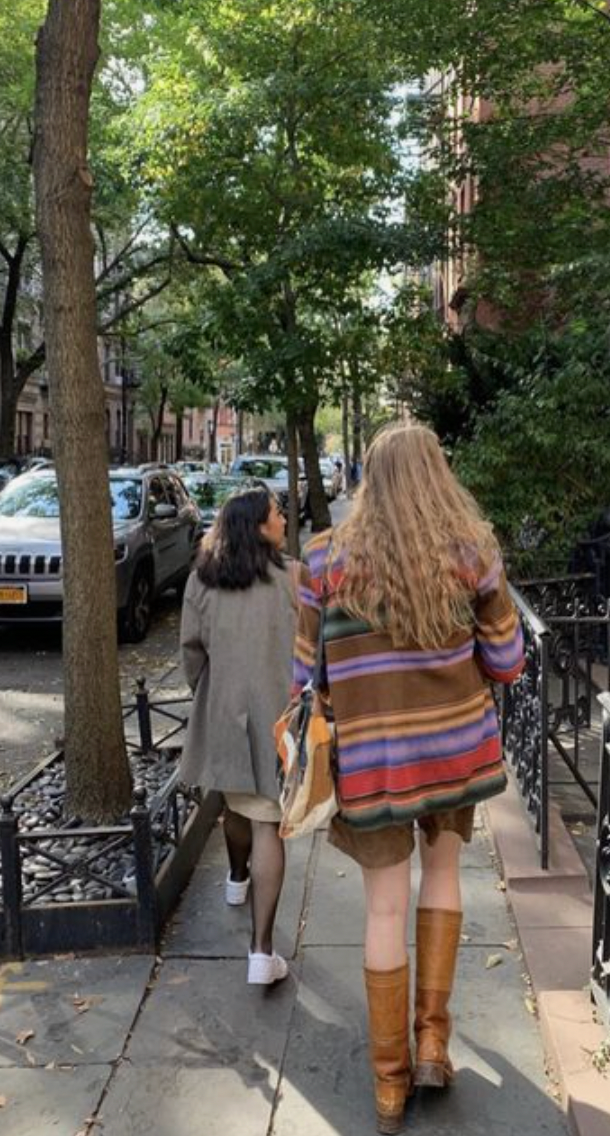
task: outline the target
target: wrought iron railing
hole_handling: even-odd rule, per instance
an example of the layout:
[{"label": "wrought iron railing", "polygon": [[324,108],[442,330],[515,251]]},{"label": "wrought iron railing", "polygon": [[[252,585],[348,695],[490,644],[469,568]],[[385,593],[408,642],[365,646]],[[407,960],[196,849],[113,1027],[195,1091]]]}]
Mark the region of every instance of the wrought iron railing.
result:
[{"label": "wrought iron railing", "polygon": [[511,588],[512,595],[521,617],[524,636],[525,666],[521,676],[512,686],[503,688],[502,712],[503,743],[505,755],[512,765],[527,809],[532,818],[539,841],[542,868],[548,867],[548,812],[549,808],[548,787],[548,717],[549,651],[550,631],[519,591]]},{"label": "wrought iron railing", "polygon": [[[36,926],[44,940],[45,918],[61,909],[80,903],[94,914],[97,904],[117,904],[117,921],[130,916],[134,930],[129,941],[133,944],[154,944],[159,928],[158,880],[166,859],[179,846],[189,820],[200,799],[198,792],[179,782],[179,750],[166,747],[167,740],[184,727],[189,713],[176,714],[165,708],[173,703],[185,703],[186,699],[150,700],[144,680],[139,681],[135,703],[125,708],[124,720],[136,713],[140,740],[129,744],[134,785],[132,808],[115,826],[84,826],[77,817],[63,816],[65,789],[62,752],[51,754],[0,799],[0,954],[19,957],[27,947]],[[156,712],[173,719],[177,724],[160,737],[153,737],[153,717]]]},{"label": "wrought iron railing", "polygon": [[[572,577],[543,578],[524,581],[512,592],[521,616],[525,636],[526,664],[522,677],[505,694],[503,704],[503,732],[505,751],[515,770],[527,808],[533,817],[540,844],[541,866],[548,867],[548,805],[551,780],[549,754],[554,751],[569,772],[591,805],[597,807],[597,783],[583,767],[583,756],[590,756],[597,692],[610,687],[610,606],[608,600],[596,594],[594,575],[582,574]],[[603,681],[600,671],[595,681],[592,667],[604,660]],[[553,777],[552,784],[557,787],[566,783]]]},{"label": "wrought iron railing", "polygon": [[598,697],[602,708],[602,731],[599,796],[597,831],[594,907],[593,938],[592,990],[601,1020],[610,1033],[610,693],[604,693]]}]

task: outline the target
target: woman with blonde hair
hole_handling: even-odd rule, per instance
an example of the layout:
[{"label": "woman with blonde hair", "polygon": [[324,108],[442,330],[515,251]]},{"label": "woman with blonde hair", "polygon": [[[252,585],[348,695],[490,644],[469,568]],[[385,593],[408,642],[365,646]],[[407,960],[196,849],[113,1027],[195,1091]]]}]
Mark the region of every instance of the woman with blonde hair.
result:
[{"label": "woman with blonde hair", "polygon": [[[474,500],[452,474],[435,434],[421,424],[388,427],[375,438],[365,457],[362,482],[350,515],[333,533],[321,533],[305,549],[309,576],[301,584],[294,678],[297,690],[311,677],[322,606],[327,679],[337,726],[339,811],[328,838],[362,867],[366,902],[365,979],[379,1133],[400,1132],[406,1100],[413,1086],[445,1087],[453,1075],[448,1053],[450,1018],[448,1010],[461,931],[459,863],[462,842],[470,840],[476,803],[505,789],[501,745],[491,682],[513,682],[523,667],[523,642],[517,615],[511,602],[497,542]],[[415,820],[418,826],[422,872],[416,925],[415,1062],[410,1057],[409,980],[406,931]]]}]

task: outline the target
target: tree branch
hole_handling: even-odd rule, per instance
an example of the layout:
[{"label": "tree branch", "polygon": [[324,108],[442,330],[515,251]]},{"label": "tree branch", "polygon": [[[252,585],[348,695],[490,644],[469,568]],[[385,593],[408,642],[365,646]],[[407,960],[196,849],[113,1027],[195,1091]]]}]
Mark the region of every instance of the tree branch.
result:
[{"label": "tree branch", "polygon": [[212,253],[194,253],[186,240],[179,231],[178,227],[172,223],[171,231],[185,255],[188,262],[199,266],[218,267],[229,279],[245,265],[230,260],[218,254]]},{"label": "tree branch", "polygon": [[157,296],[168,286],[171,281],[171,275],[169,275],[157,285],[149,290],[146,294],[130,302],[117,312],[98,325],[98,334],[103,335],[111,327],[142,307],[150,300]]}]

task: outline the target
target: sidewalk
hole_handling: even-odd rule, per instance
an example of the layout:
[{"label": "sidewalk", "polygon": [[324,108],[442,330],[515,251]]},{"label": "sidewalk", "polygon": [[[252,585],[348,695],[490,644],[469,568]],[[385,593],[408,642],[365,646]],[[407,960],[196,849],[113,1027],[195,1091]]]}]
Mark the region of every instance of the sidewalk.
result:
[{"label": "sidewalk", "polygon": [[[290,959],[291,976],[274,990],[246,987],[245,976],[249,918],[246,910],[225,907],[223,893],[226,859],[219,827],[213,833],[167,935],[159,958],[60,959],[9,965],[0,969],[0,1129],[4,1136],[235,1136],[374,1136],[374,1107],[368,1058],[362,974],[363,904],[359,869],[325,843],[324,833],[290,846],[286,885],[279,916],[276,948]],[[480,826],[464,855],[463,883],[465,920],[454,1001],[455,1031],[452,1052],[458,1075],[451,1093],[416,1097],[408,1110],[408,1129],[424,1136],[565,1136],[567,1124],[546,1078],[541,1038],[519,948],[487,832]]]}]

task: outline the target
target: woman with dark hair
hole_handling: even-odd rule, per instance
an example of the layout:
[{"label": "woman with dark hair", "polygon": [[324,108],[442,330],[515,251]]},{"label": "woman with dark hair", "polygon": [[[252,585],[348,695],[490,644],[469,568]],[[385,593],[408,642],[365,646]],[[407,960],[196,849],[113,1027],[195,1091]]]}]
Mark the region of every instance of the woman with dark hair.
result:
[{"label": "woman with dark hair", "polygon": [[185,739],[180,776],[187,783],[222,792],[225,799],[224,829],[230,864],[225,890],[226,903],[241,906],[251,890],[253,927],[248,970],[248,983],[269,984],[287,976],[288,965],[272,948],[273,927],[284,874],[284,848],[278,830],[280,816],[276,786],[276,756],[272,729],[290,697],[292,649],[296,617],[295,590],[288,564],[282,553],[286,524],[275,499],[264,486],[237,493],[225,502],[210,533],[205,538],[185,591],[180,637],[184,670],[193,694],[193,704]]}]

